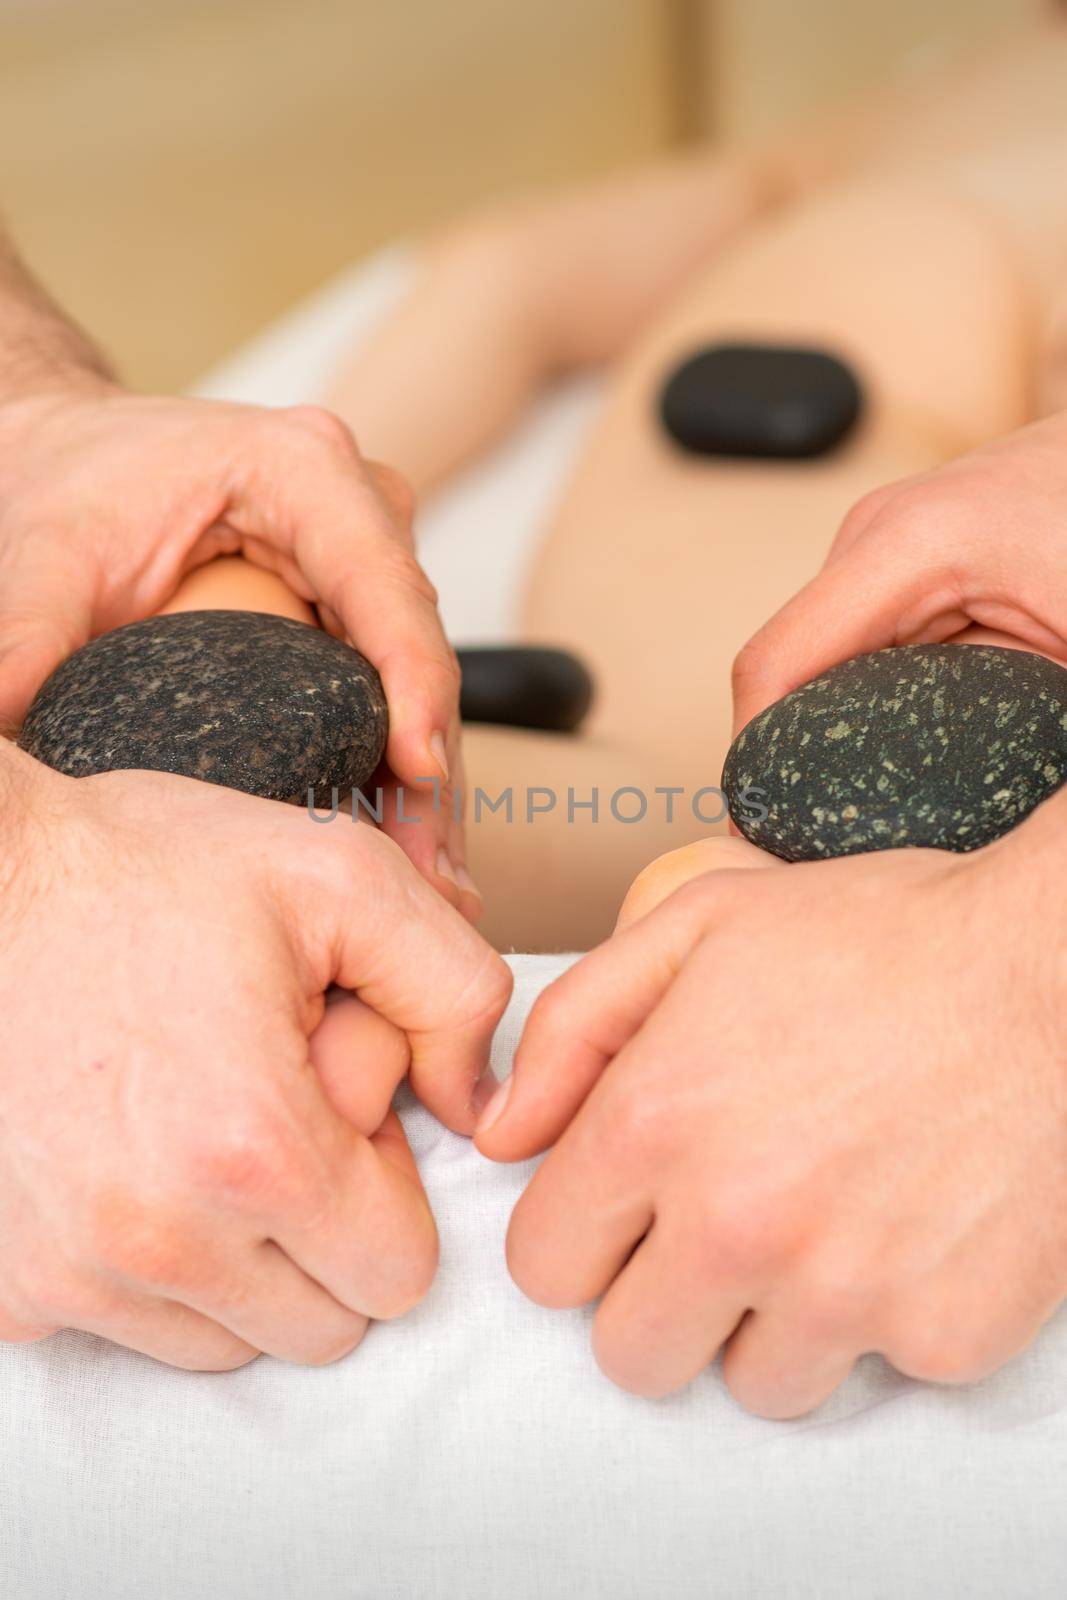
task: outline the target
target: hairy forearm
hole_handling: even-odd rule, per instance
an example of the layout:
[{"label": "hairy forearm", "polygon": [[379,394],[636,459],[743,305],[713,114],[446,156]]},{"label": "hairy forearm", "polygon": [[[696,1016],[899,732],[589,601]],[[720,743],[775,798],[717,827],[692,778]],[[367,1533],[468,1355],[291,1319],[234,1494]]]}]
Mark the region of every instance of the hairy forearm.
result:
[{"label": "hairy forearm", "polygon": [[103,356],[84,333],[63,314],[22,263],[11,240],[0,223],[0,404],[27,395],[76,386],[94,386],[111,381],[113,376]]}]

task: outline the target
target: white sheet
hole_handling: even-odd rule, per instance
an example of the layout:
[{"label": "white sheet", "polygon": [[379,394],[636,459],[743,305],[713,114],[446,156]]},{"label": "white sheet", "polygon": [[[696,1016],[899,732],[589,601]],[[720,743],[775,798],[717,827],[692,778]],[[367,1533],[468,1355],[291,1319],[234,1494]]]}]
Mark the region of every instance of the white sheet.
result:
[{"label": "white sheet", "polygon": [[[589,1313],[550,1313],[527,1303],[507,1278],[501,1247],[508,1215],[532,1167],[496,1168],[414,1105],[403,1114],[442,1231],[441,1271],[427,1302],[399,1323],[372,1327],[360,1350],[332,1367],[310,1371],[263,1359],[233,1375],[181,1374],[87,1336],[64,1334],[41,1346],[0,1349],[0,1590],[6,1600],[551,1600],[574,1594],[585,1600],[928,1600],[1062,1600],[1067,1591],[1067,1317],[1060,1316],[1020,1361],[986,1385],[960,1391],[919,1387],[870,1358],[818,1416],[792,1425],[765,1423],[739,1412],[712,1370],[681,1395],[655,1404],[621,1394],[599,1375],[589,1351]],[[505,1072],[533,997],[568,958],[515,957],[516,996],[496,1042],[495,1069]]]},{"label": "white sheet", "polygon": [[[410,1103],[402,1111],[441,1228],[442,1270],[427,1302],[402,1322],[373,1328],[355,1355],[328,1369],[304,1370],[265,1360],[230,1376],[184,1375],[85,1336],[65,1334],[41,1346],[0,1349],[0,1598],[7,1600],[529,1600],[697,1600],[1063,1600],[1067,1593],[1067,1314],[1061,1313],[1025,1355],[987,1384],[962,1391],[917,1386],[870,1358],[820,1414],[793,1425],[762,1423],[737,1410],[713,1369],[681,1395],[653,1404],[622,1395],[598,1375],[589,1350],[589,1313],[550,1313],[525,1302],[503,1267],[503,1229],[530,1169],[494,1168]],[[511,627],[522,559],[595,404],[595,385],[557,395],[508,448],[433,510],[424,530],[453,638],[499,637]],[[398,251],[337,283],[201,388],[274,404],[313,398],[336,351],[402,289],[411,259]],[[532,998],[567,962],[555,957],[515,957],[516,997],[497,1039],[495,1067],[505,1073]]]}]

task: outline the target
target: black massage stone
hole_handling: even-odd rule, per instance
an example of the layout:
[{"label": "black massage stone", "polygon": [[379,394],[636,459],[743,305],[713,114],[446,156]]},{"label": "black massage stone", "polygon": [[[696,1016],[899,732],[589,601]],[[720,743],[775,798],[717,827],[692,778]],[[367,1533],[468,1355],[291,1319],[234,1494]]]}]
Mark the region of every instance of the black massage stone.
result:
[{"label": "black massage stone", "polygon": [[268,798],[305,804],[310,787],[319,803],[329,805],[333,786],[343,794],[365,782],[379,765],[387,739],[388,711],[376,669],[355,650],[313,626],[267,614],[219,610],[168,615],[130,624],[103,635],[68,658],[46,681],[31,706],[19,738],[22,749],[50,766],[75,777],[122,769],[150,769],[196,778]]},{"label": "black massage stone", "polygon": [[786,459],[804,459],[822,456],[844,440],[856,424],[863,407],[863,393],[854,372],[833,354],[815,349],[754,344],[722,344],[706,348],[684,361],[667,380],[660,398],[660,416],[667,433],[682,449],[700,455]]},{"label": "black massage stone", "polygon": [[593,698],[593,680],[581,660],[563,650],[541,647],[472,647],[456,651],[462,673],[461,714],[463,721],[499,724],[567,733],[577,728],[588,712]]},{"label": "black massage stone", "polygon": [[778,701],[744,728],[727,755],[722,781],[732,818],[747,839],[789,862],[807,861],[907,846],[931,847],[963,852],[981,848],[1014,828],[1067,780],[1067,670],[1035,654],[1001,647],[945,644],[898,647],[849,660]]}]

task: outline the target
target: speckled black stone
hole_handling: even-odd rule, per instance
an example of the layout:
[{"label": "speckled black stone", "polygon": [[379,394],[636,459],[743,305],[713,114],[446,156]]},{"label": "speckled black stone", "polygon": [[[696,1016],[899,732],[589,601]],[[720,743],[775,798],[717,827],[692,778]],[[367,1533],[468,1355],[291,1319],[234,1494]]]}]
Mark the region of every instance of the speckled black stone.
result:
[{"label": "speckled black stone", "polygon": [[841,443],[853,429],[862,412],[864,394],[853,370],[830,352],[802,347],[749,344],[719,344],[700,351],[682,362],[668,378],[660,395],[660,418],[667,433],[683,450],[700,455],[792,459],[821,457]]},{"label": "speckled black stone", "polygon": [[746,726],[727,755],[722,782],[734,821],[748,839],[787,861],[805,861],[907,846],[924,846],[964,852],[986,845],[1012,829],[1067,780],[1067,670],[1032,653],[997,647],[946,644],[899,647],[849,660],[780,700]]},{"label": "speckled black stone", "polygon": [[268,798],[304,803],[312,787],[318,802],[329,805],[333,785],[343,794],[367,781],[381,760],[387,738],[388,716],[382,684],[374,667],[358,652],[315,627],[285,618],[241,611],[199,611],[147,619],[104,634],[71,656],[51,675],[34,700],[19,737],[20,747],[46,764],[75,777],[122,769],[150,769],[196,778]]}]

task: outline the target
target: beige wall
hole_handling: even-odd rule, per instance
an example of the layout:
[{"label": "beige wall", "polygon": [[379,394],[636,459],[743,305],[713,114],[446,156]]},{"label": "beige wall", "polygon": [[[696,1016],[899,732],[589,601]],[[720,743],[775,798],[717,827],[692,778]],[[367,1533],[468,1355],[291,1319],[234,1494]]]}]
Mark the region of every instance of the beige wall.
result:
[{"label": "beige wall", "polygon": [[904,71],[995,35],[998,30],[1015,27],[1045,8],[1049,0],[694,0],[694,27],[700,36],[697,53],[702,61],[704,125],[731,136],[763,132],[820,105],[857,92],[890,72]]},{"label": "beige wall", "polygon": [[534,184],[583,177],[663,149],[683,131],[752,132],[871,80],[925,44],[978,36],[1033,11],[1037,0],[0,0],[0,202],[28,256],[58,295],[110,349],[130,379],[145,386],[179,386],[352,258],[400,232],[420,229],[482,198]]},{"label": "beige wall", "polygon": [[112,350],[134,382],[163,387],[181,383],[360,252],[496,191],[590,173],[660,148],[673,133],[673,6],[656,0],[543,0],[530,5],[503,0],[0,0],[0,203],[27,255],[56,292]]}]

